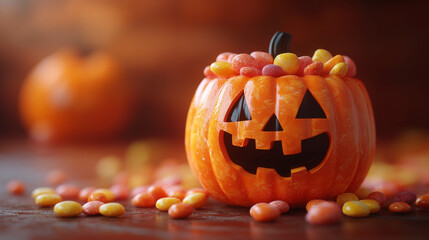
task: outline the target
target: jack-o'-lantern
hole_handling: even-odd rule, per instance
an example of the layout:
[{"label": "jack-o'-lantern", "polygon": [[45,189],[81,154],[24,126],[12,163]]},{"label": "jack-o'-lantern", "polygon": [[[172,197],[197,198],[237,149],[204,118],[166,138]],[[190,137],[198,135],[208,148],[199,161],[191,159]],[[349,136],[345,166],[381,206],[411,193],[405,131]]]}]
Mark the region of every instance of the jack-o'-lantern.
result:
[{"label": "jack-o'-lantern", "polygon": [[291,53],[283,53],[289,46],[290,35],[278,32],[272,39],[270,52],[274,58],[270,60],[268,53],[254,52],[250,55],[226,53],[220,55],[215,63],[205,70],[206,77],[199,86],[192,101],[187,120],[185,142],[188,160],[193,171],[204,188],[208,190],[213,197],[228,204],[247,206],[260,202],[269,202],[275,200],[285,200],[293,206],[302,206],[309,200],[318,198],[331,199],[340,193],[354,191],[358,188],[364,179],[373,160],[375,149],[375,124],[370,100],[365,88],[361,81],[353,77],[357,69],[349,57],[338,55],[334,57],[325,50],[317,50],[313,57],[298,57]]},{"label": "jack-o'-lantern", "polygon": [[32,138],[38,141],[47,142],[70,141],[85,141],[104,138],[113,136],[123,129],[129,121],[132,110],[132,95],[129,87],[123,77],[118,63],[113,57],[106,53],[100,51],[85,55],[73,49],[64,49],[42,60],[28,76],[24,82],[20,92],[20,110],[21,120]]}]

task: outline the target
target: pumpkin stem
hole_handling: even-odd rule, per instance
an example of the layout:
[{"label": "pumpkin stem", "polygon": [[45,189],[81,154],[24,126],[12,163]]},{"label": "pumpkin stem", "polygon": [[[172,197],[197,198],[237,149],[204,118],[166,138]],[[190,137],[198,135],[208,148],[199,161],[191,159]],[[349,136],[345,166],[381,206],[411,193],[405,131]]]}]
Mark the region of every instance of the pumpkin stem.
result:
[{"label": "pumpkin stem", "polygon": [[269,48],[269,52],[273,57],[274,58],[278,55],[282,53],[290,52],[290,44],[292,37],[292,35],[288,33],[279,31],[275,33],[271,39]]}]

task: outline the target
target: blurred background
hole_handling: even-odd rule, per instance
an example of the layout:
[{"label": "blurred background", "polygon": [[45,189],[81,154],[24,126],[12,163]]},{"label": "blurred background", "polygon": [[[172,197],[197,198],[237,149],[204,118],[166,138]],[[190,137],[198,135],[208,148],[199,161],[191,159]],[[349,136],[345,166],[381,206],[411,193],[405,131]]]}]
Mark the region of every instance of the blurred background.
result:
[{"label": "blurred background", "polygon": [[425,131],[429,129],[429,111],[425,110],[425,103],[429,103],[429,82],[426,78],[429,72],[426,59],[429,54],[427,13],[429,6],[428,1],[334,1],[330,3],[317,1],[231,1],[227,0],[209,1],[179,0],[135,1],[67,0],[63,1],[47,0],[36,1],[20,0],[1,0],[0,8],[0,136],[26,136],[18,111],[18,102],[21,85],[32,69],[46,57],[67,47],[74,47],[87,52],[102,50],[116,60],[122,70],[123,76],[120,81],[134,89],[135,112],[120,135],[129,138],[152,137],[164,137],[179,140],[183,139],[187,111],[194,92],[203,77],[203,68],[215,60],[217,54],[227,51],[239,53],[249,53],[256,50],[267,51],[270,38],[276,30],[286,31],[293,34],[291,49],[298,55],[312,55],[315,49],[324,48],[333,53],[351,56],[356,62],[358,69],[357,77],[364,82],[371,97],[375,112],[378,139],[389,138],[409,128]]}]

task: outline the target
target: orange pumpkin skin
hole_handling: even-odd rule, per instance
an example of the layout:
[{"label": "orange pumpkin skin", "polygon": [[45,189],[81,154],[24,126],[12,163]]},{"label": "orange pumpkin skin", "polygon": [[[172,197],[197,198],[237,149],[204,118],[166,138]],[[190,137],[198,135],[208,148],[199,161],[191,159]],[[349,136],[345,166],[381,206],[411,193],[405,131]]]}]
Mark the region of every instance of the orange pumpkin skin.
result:
[{"label": "orange pumpkin skin", "polygon": [[132,95],[127,85],[123,82],[118,64],[111,56],[101,52],[95,52],[86,57],[81,56],[78,52],[72,49],[64,49],[42,60],[33,70],[24,81],[20,93],[19,109],[22,122],[34,140],[48,142],[94,140],[113,136],[123,129],[129,121],[132,110]]},{"label": "orange pumpkin skin", "polygon": [[[194,173],[202,185],[215,198],[227,204],[246,206],[250,206],[256,203],[277,200],[287,201],[291,206],[304,206],[310,199],[332,199],[342,192],[355,192],[366,176],[375,154],[375,125],[372,107],[366,89],[360,80],[353,78],[344,78],[331,75],[325,77],[310,75],[302,77],[288,75],[277,78],[262,76],[250,78],[242,76],[214,79],[204,79],[195,94],[188,113],[185,136],[185,143],[188,160]],[[272,142],[282,140],[283,151],[288,155],[301,152],[301,140],[309,138],[325,132],[329,135],[330,143],[328,152],[322,162],[316,167],[308,171],[301,169],[292,169],[290,177],[281,177],[274,169],[258,167],[256,174],[249,173],[231,161],[225,148],[223,137],[224,132],[232,133],[232,142],[236,145],[241,145],[249,139],[255,139],[257,149],[270,149]],[[311,92],[326,114],[326,119],[296,119],[298,109],[307,89]],[[225,118],[238,96],[243,90],[252,119],[247,121],[233,122],[226,122]],[[272,132],[260,131],[274,112],[284,131]]]}]

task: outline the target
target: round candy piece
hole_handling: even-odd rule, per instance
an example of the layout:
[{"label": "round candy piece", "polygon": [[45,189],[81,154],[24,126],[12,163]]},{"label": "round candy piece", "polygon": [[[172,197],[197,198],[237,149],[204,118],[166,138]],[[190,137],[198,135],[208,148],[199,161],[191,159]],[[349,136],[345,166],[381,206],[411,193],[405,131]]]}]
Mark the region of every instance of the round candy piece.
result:
[{"label": "round candy piece", "polygon": [[281,213],[280,212],[275,206],[265,203],[258,203],[254,205],[253,205],[250,210],[250,214],[255,221],[257,221],[262,222],[273,221],[279,217]]},{"label": "round candy piece", "polygon": [[286,213],[290,210],[290,207],[288,203],[284,201],[280,200],[275,200],[277,201],[273,201],[269,203],[271,205],[275,207],[279,210],[281,214]]},{"label": "round candy piece", "polygon": [[303,74],[306,75],[321,75],[323,68],[323,64],[320,62],[314,62],[304,68]]},{"label": "round candy piece", "polygon": [[220,77],[230,77],[236,75],[236,73],[234,69],[231,64],[227,62],[219,61],[220,62],[215,62],[210,65],[210,70],[215,74]]},{"label": "round candy piece", "polygon": [[61,196],[57,194],[53,193],[45,193],[47,194],[42,194],[38,195],[35,199],[35,203],[40,206],[46,207],[47,206],[53,206],[63,200]]},{"label": "round candy piece", "polygon": [[304,75],[304,69],[309,65],[313,63],[312,59],[310,58],[312,57],[306,56],[300,56],[302,57],[298,57],[299,65],[299,69],[297,73],[297,75],[301,75],[300,76]]},{"label": "round candy piece", "polygon": [[97,189],[94,187],[86,187],[82,189],[79,193],[79,199],[82,201],[87,201],[91,193]]},{"label": "round candy piece", "polygon": [[363,203],[369,208],[370,212],[371,213],[375,213],[379,211],[380,210],[380,206],[378,202],[376,200],[368,199],[363,199],[365,200],[361,200],[359,201]]},{"label": "round candy piece", "polygon": [[99,188],[101,189],[96,189],[91,195],[93,194],[100,193],[104,194],[106,197],[106,202],[111,202],[115,200],[115,196],[113,192],[109,189],[103,188]]},{"label": "round candy piece", "polygon": [[314,200],[310,200],[306,205],[306,207],[307,213],[311,208],[312,207],[320,203],[325,202],[326,202],[326,200],[318,199],[312,199]]},{"label": "round candy piece", "polygon": [[223,61],[227,62],[229,58],[230,55],[235,55],[234,53],[228,52],[224,52],[220,54],[219,54],[216,59],[216,61]]},{"label": "round candy piece", "polygon": [[253,67],[242,67],[240,70],[240,75],[245,76],[251,78],[251,77],[260,76],[262,74],[261,70],[258,69]]},{"label": "round candy piece", "polygon": [[353,77],[355,76],[357,72],[357,68],[355,63],[351,58],[347,56],[343,56],[344,60],[344,61],[348,66],[348,70],[346,76],[349,77]]},{"label": "round candy piece", "polygon": [[40,187],[35,189],[34,189],[31,194],[33,198],[35,198],[39,195],[44,194],[49,194],[47,193],[54,194],[56,193],[55,190],[49,187]]},{"label": "round candy piece", "polygon": [[347,202],[350,201],[359,201],[359,199],[355,194],[351,193],[341,193],[343,194],[339,194],[336,199],[337,204],[341,207]]},{"label": "round candy piece", "polygon": [[255,60],[251,55],[247,54],[237,54],[232,60],[232,65],[235,71],[236,72],[240,72],[241,68],[246,67],[254,67],[254,64]]},{"label": "round candy piece", "polygon": [[335,56],[326,62],[325,61],[323,69],[322,74],[326,75],[327,74],[333,69],[333,67],[339,63],[344,62],[344,60],[343,56],[339,55],[337,55]]},{"label": "round candy piece", "polygon": [[153,199],[157,200],[161,198],[167,197],[167,195],[165,191],[162,187],[156,186],[151,186],[150,188],[149,186],[148,193],[150,194],[155,198]]},{"label": "round candy piece", "polygon": [[365,217],[369,215],[370,213],[370,209],[363,203],[359,201],[348,201],[343,205],[342,210],[345,215],[352,217]]},{"label": "round candy piece", "polygon": [[429,209],[429,194],[425,194],[417,198],[416,203],[417,206],[421,208],[428,209]]},{"label": "round candy piece", "polygon": [[340,220],[342,216],[340,207],[336,204],[337,203],[327,201],[323,201],[313,205],[308,211],[306,215],[306,221],[310,223],[311,224],[321,225],[326,224],[332,224],[340,221]]},{"label": "round candy piece", "polygon": [[140,193],[133,197],[132,202],[133,205],[137,207],[154,207],[155,205],[156,200],[155,199],[152,195],[146,192],[142,193]]},{"label": "round candy piece", "polygon": [[82,207],[78,202],[72,201],[64,201],[57,203],[54,207],[54,211],[57,216],[62,217],[75,217],[79,215],[82,211]]},{"label": "round candy piece", "polygon": [[85,203],[82,207],[83,213],[86,215],[95,216],[93,215],[98,215],[100,214],[99,209],[104,203],[105,202],[95,201]]},{"label": "round candy piece", "polygon": [[329,73],[330,74],[335,75],[340,77],[344,77],[346,74],[348,70],[348,67],[346,63],[342,62],[340,62],[333,67]]},{"label": "round candy piece", "polygon": [[295,74],[298,72],[299,68],[299,63],[297,55],[296,55],[293,53],[283,53],[278,55],[277,55],[275,59],[274,60],[274,64],[280,66],[286,74],[291,75]]},{"label": "round candy piece", "polygon": [[6,187],[8,191],[10,194],[19,195],[23,194],[25,190],[25,184],[21,181],[15,180],[13,180],[8,182]]},{"label": "round candy piece", "polygon": [[104,203],[108,202],[107,199],[106,195],[104,193],[98,192],[94,192],[90,194],[87,200],[89,202],[93,201],[97,201],[104,202]]},{"label": "round candy piece", "polygon": [[372,192],[365,198],[374,200],[378,202],[380,206],[381,207],[385,206],[385,205],[387,201],[387,197],[381,192],[375,191],[376,192]]},{"label": "round candy piece", "polygon": [[417,197],[415,193],[406,191],[398,193],[395,197],[394,196],[393,202],[405,202],[411,204],[412,204],[416,201]]},{"label": "round candy piece", "polygon": [[181,200],[177,198],[169,197],[164,197],[166,198],[157,199],[155,207],[161,211],[168,211],[169,208],[173,205],[181,202]]},{"label": "round candy piece", "polygon": [[262,70],[263,67],[269,64],[273,64],[273,59],[272,55],[266,52],[256,51],[255,51],[250,54],[255,60],[254,63],[254,67],[260,70]]},{"label": "round candy piece", "polygon": [[76,199],[80,196],[79,195],[81,189],[75,185],[71,184],[62,184],[64,185],[59,185],[56,189],[56,193],[60,195],[63,199]]},{"label": "round candy piece", "polygon": [[200,208],[205,205],[207,199],[207,195],[204,193],[198,192],[187,195],[183,200],[183,202],[191,205],[196,209]]},{"label": "round candy piece", "polygon": [[189,216],[193,213],[194,209],[192,206],[192,205],[184,203],[178,203],[173,205],[169,208],[168,213],[171,218],[179,219],[188,217]]},{"label": "round candy piece", "polygon": [[405,213],[410,212],[412,208],[411,207],[408,203],[404,202],[395,202],[389,205],[389,209],[391,212],[398,213]]},{"label": "round candy piece", "polygon": [[313,62],[320,62],[324,64],[326,62],[330,59],[332,58],[332,54],[326,50],[324,49],[317,49],[314,54],[312,58]]},{"label": "round candy piece", "polygon": [[264,66],[262,70],[262,75],[267,76],[275,77],[279,77],[285,74],[283,70],[280,66],[272,64],[267,64],[269,65]]}]

